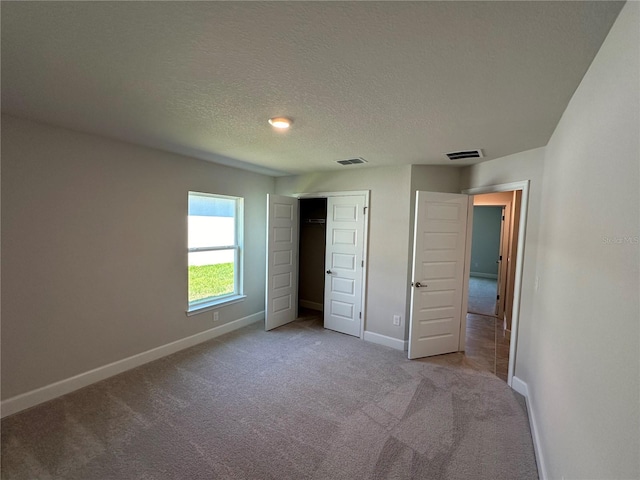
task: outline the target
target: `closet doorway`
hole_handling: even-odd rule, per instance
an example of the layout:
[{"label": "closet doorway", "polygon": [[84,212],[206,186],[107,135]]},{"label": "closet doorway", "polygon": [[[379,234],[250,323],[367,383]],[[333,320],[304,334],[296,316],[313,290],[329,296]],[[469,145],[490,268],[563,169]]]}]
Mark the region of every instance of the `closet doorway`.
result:
[{"label": "closet doorway", "polygon": [[322,311],[324,327],[333,330],[362,338],[364,321],[365,266],[367,227],[368,192],[334,192],[326,194],[316,194],[300,195],[296,198],[268,194],[267,245],[267,293],[265,311],[265,329],[270,330],[296,319],[298,315],[298,306]]},{"label": "closet doorway", "polygon": [[324,311],[325,266],[327,198],[311,198],[299,200],[300,213],[299,238],[299,250],[298,303],[300,307],[322,312]]}]

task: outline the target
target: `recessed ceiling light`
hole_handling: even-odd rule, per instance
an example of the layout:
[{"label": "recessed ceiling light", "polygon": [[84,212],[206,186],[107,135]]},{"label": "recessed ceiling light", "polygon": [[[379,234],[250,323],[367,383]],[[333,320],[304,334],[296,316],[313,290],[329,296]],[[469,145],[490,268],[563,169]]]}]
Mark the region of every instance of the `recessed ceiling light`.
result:
[{"label": "recessed ceiling light", "polygon": [[268,121],[274,128],[283,129],[288,129],[291,125],[293,122],[293,120],[285,117],[273,117],[268,120]]}]

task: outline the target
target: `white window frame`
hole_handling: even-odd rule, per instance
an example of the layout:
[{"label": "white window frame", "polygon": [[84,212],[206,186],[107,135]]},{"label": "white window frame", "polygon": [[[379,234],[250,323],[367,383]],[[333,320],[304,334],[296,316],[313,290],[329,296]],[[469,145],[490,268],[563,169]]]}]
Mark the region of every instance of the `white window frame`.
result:
[{"label": "white window frame", "polygon": [[187,280],[187,316],[193,315],[215,309],[221,306],[243,301],[247,297],[243,293],[243,250],[244,228],[244,198],[240,197],[194,191],[188,191],[188,199],[192,196],[198,196],[231,200],[235,200],[235,244],[233,245],[210,247],[187,248],[187,270],[188,268],[188,253],[197,252],[213,251],[234,250],[234,292],[216,297],[193,302],[189,302],[188,297],[189,292],[188,277]]}]

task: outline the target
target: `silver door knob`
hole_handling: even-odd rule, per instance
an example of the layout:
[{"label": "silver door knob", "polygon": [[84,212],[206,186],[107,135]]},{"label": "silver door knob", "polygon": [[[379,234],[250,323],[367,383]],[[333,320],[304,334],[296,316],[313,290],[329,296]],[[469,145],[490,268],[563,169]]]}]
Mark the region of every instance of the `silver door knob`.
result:
[{"label": "silver door knob", "polygon": [[333,274],[333,273],[331,270],[327,270],[326,273],[329,274]]},{"label": "silver door knob", "polygon": [[419,282],[415,282],[414,286],[415,286],[416,288],[427,287],[427,285],[423,285]]}]

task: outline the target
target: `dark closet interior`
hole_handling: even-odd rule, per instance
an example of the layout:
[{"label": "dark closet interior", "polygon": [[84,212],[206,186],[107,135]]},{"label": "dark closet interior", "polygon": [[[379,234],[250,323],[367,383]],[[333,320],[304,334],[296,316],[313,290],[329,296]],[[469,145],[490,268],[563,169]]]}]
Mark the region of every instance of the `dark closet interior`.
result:
[{"label": "dark closet interior", "polygon": [[327,198],[300,199],[299,257],[298,298],[300,307],[322,311],[324,302],[325,262]]}]

